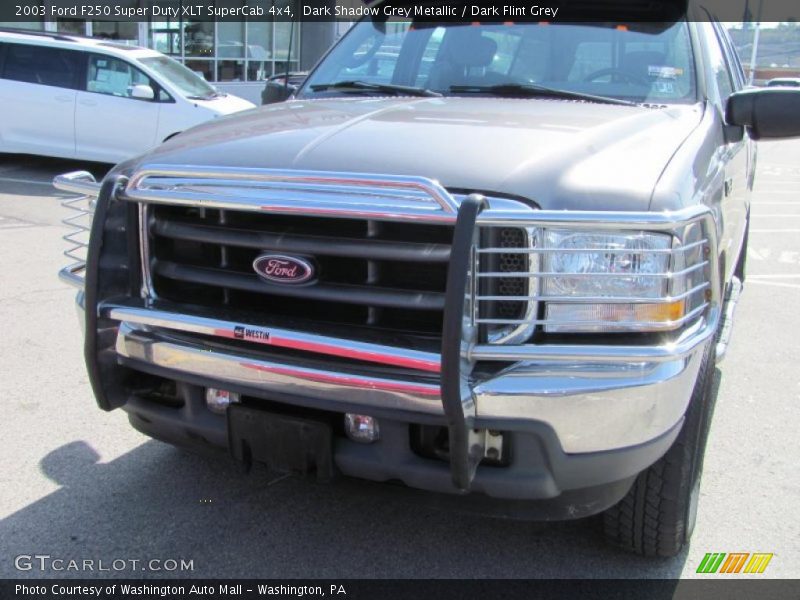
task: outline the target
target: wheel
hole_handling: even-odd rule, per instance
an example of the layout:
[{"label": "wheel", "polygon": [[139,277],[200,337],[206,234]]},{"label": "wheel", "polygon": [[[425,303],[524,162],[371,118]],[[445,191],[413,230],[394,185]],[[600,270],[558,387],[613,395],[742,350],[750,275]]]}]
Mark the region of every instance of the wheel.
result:
[{"label": "wheel", "polygon": [[629,493],[616,505],[603,513],[603,528],[607,542],[646,557],[670,557],[678,554],[691,537],[695,523],[704,455],[715,399],[712,386],[715,369],[715,343],[710,343],[705,351],[682,429],[673,445],[661,459],[638,475]]}]

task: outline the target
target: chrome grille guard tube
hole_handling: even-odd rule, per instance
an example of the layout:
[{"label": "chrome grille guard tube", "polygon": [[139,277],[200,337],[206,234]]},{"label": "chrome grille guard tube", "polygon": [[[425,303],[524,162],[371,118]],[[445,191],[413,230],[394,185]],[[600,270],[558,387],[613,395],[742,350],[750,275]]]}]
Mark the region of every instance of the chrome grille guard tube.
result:
[{"label": "chrome grille guard tube", "polygon": [[453,223],[458,207],[455,198],[436,182],[422,177],[241,168],[147,165],[134,174],[120,195],[123,199],[143,203],[177,205],[290,215],[299,214],[335,218],[367,218],[381,220],[414,220],[436,223]]},{"label": "chrome grille guard tube", "polygon": [[84,284],[84,274],[86,267],[86,254],[88,246],[88,241],[87,237],[91,229],[91,220],[93,216],[97,197],[100,191],[100,184],[96,182],[94,176],[86,171],[77,171],[54,177],[53,186],[58,190],[80,195],[62,200],[62,207],[77,213],[61,221],[65,225],[73,229],[61,238],[71,246],[62,253],[74,262],[59,271],[59,278],[64,282],[74,287],[83,288]]}]

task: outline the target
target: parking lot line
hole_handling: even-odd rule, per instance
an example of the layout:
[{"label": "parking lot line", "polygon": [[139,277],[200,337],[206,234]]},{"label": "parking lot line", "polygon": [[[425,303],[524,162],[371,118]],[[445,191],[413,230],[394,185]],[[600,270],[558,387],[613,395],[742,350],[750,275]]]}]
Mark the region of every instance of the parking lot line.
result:
[{"label": "parking lot line", "polygon": [[35,224],[14,218],[10,217],[0,216],[0,229],[5,229],[20,228],[31,227],[35,226]]},{"label": "parking lot line", "polygon": [[40,181],[20,178],[0,177],[0,182],[19,183],[23,184],[38,185],[52,187],[52,182]]},{"label": "parking lot line", "polygon": [[800,289],[800,283],[793,283],[774,281],[767,281],[755,279],[748,278],[748,282],[757,285],[764,285],[768,286],[788,288],[793,289]]}]

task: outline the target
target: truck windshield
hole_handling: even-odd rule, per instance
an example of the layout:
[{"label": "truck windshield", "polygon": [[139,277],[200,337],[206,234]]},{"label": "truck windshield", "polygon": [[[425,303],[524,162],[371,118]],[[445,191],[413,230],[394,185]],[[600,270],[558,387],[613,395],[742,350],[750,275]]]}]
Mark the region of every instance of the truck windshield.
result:
[{"label": "truck windshield", "polygon": [[194,72],[171,58],[163,56],[161,57],[143,58],[139,61],[148,67],[163,79],[171,83],[184,96],[188,98],[209,99],[218,96],[217,90]]},{"label": "truck windshield", "polygon": [[385,95],[395,88],[393,95],[498,96],[583,98],[588,101],[618,100],[632,102],[664,103],[691,102],[696,100],[694,62],[687,23],[588,23],[580,24],[494,23],[452,24],[420,23],[409,20],[389,20],[365,19],[356,24],[308,79],[300,93],[300,98],[352,95]]}]

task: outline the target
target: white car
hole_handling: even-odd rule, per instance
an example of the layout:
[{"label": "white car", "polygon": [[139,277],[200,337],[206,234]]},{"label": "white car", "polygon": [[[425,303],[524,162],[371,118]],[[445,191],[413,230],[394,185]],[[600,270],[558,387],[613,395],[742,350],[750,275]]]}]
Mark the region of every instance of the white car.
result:
[{"label": "white car", "polygon": [[0,152],[32,154],[115,163],[142,153],[190,127],[214,118],[254,107],[250,102],[235,96],[219,93],[213,86],[178,62],[156,51],[99,40],[57,34],[0,31]]}]

